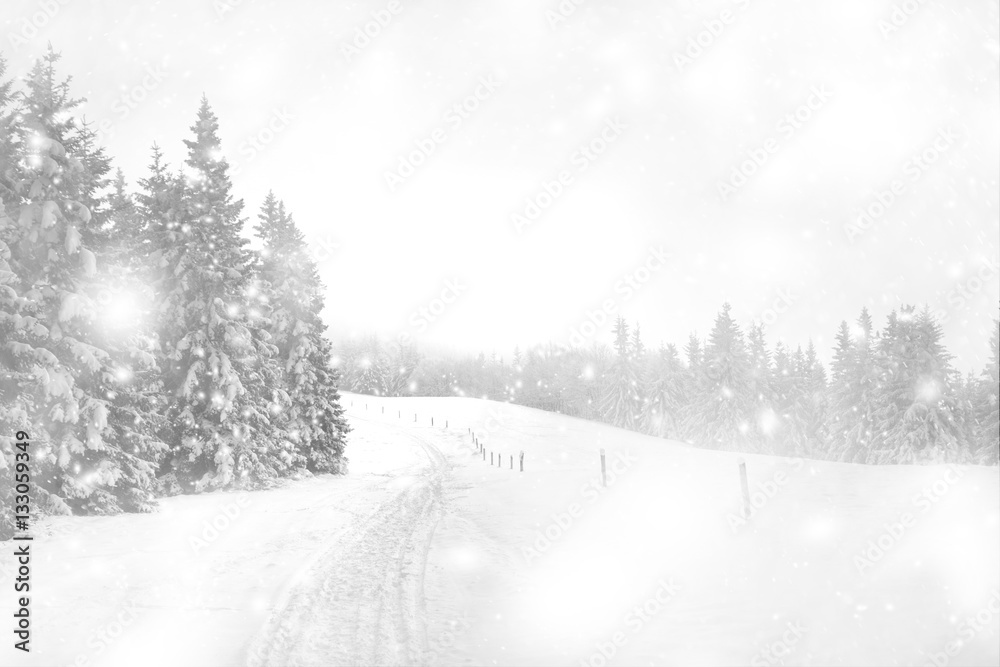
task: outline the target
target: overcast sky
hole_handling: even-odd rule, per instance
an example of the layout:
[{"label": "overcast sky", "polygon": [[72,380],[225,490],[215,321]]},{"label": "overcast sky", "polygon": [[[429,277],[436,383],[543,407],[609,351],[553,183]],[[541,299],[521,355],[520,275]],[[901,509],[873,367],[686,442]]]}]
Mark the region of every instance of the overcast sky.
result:
[{"label": "overcast sky", "polygon": [[[741,323],[764,319],[770,340],[817,344],[826,359],[838,324],[868,306],[879,324],[899,302],[926,303],[945,316],[946,341],[961,370],[982,366],[1000,295],[998,205],[1000,130],[998,17],[996,1],[906,3],[878,0],[827,2],[592,2],[531,1],[375,0],[367,3],[245,0],[104,1],[4,0],[2,50],[20,76],[49,41],[64,54],[62,64],[116,161],[132,182],[143,176],[154,140],[178,166],[203,91],[220,117],[225,154],[239,170],[234,182],[252,217],[269,188],[286,201],[311,242],[329,291],[327,318],[336,335],[368,332],[509,355],[511,347],[550,340],[564,342],[606,303],[641,324],[647,344],[685,341],[690,330],[706,334],[722,302],[728,300]],[[406,178],[388,177],[420,144],[434,149]],[[431,323],[418,314],[443,294],[451,301]],[[366,41],[355,37],[374,16],[385,22]],[[527,225],[516,222],[531,201],[544,205]],[[862,209],[874,214],[858,224]]]}]

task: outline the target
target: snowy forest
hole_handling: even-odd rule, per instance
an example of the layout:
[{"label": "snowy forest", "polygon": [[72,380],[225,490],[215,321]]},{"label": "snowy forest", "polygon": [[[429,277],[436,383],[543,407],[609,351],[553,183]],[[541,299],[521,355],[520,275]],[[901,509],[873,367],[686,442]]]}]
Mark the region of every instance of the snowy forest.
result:
[{"label": "snowy forest", "polygon": [[931,311],[907,305],[892,313],[880,331],[865,308],[853,325],[842,321],[837,334],[833,360],[829,373],[819,359],[813,343],[792,349],[780,341],[769,349],[763,323],[752,323],[745,333],[732,317],[730,304],[724,304],[706,341],[692,333],[682,350],[672,343],[648,350],[638,325],[632,327],[620,317],[615,324],[613,347],[568,348],[553,344],[515,351],[509,361],[495,354],[472,357],[437,356],[421,359],[413,347],[385,345],[374,337],[344,343],[339,350],[346,389],[376,395],[468,396],[485,397],[604,422],[643,433],[711,448],[872,464],[961,462],[997,465],[1000,454],[998,411],[1000,321],[993,320],[990,361],[980,375],[960,376],[942,342],[941,328]]},{"label": "snowy forest", "polygon": [[[97,132],[76,112],[82,101],[58,71],[59,54],[51,48],[17,88],[0,58],[0,425],[1,467],[12,465],[14,433],[24,430],[44,446],[38,487],[43,512],[104,514],[151,511],[158,496],[223,488],[258,488],[286,475],[344,471],[346,426],[337,385],[354,392],[386,396],[474,396],[535,407],[710,448],[877,464],[927,462],[998,463],[998,321],[993,320],[991,360],[979,375],[960,376],[942,342],[942,329],[928,310],[902,305],[879,330],[865,308],[853,324],[841,323],[829,372],[810,343],[805,350],[767,342],[764,324],[752,323],[744,331],[724,304],[706,340],[693,333],[685,344],[648,348],[638,328],[619,318],[613,328],[613,346],[574,347],[549,344],[514,350],[511,356],[419,355],[415,345],[385,344],[376,337],[343,341],[336,350],[325,335],[323,286],[292,214],[274,193],[267,193],[251,227],[260,249],[251,249],[243,201],[234,199],[228,162],[222,157],[217,119],[205,97],[193,120],[184,164],[173,170],[154,143],[147,172],[130,182],[97,141]],[[0,503],[11,501],[5,486]]]},{"label": "snowy forest", "polygon": [[[14,435],[21,430],[31,436],[37,509],[47,514],[108,514],[151,511],[158,496],[231,488],[262,488],[285,476],[345,471],[344,445],[348,429],[339,401],[337,376],[321,316],[324,290],[293,216],[273,193],[266,193],[252,228],[260,249],[251,250],[243,201],[233,198],[228,162],[221,157],[217,118],[205,98],[193,119],[185,164],[172,168],[154,144],[147,172],[130,182],[99,143],[93,127],[80,117],[70,81],[58,73],[59,54],[50,48],[17,87],[0,58],[0,470],[7,476],[15,462]],[[13,485],[0,484],[0,506],[11,506]],[[0,539],[10,534],[11,511],[0,514]]]}]

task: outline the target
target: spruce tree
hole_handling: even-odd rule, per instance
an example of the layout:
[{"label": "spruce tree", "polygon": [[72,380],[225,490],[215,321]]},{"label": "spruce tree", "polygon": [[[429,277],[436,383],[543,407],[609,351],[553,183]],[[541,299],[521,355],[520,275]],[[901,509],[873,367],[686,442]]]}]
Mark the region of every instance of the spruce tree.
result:
[{"label": "spruce tree", "polygon": [[771,355],[766,345],[763,325],[758,323],[750,326],[748,334],[749,378],[749,391],[752,398],[753,431],[754,447],[757,451],[771,452],[774,446],[772,438],[776,424],[776,418],[774,412],[774,396],[771,373]]},{"label": "spruce tree", "polygon": [[344,445],[348,429],[339,400],[337,371],[332,365],[331,345],[323,335],[326,327],[320,316],[324,306],[323,287],[315,265],[309,257],[305,240],[290,214],[271,192],[264,201],[254,232],[264,243],[260,263],[261,287],[268,296],[271,341],[277,348],[276,358],[281,369],[282,381],[289,398],[287,429],[305,466],[312,472],[341,472],[345,470]]},{"label": "spruce tree", "polygon": [[804,428],[804,442],[803,455],[819,459],[825,455],[828,437],[827,422],[828,418],[828,391],[826,371],[818,357],[813,343],[810,339],[805,355],[803,366],[800,373],[802,398],[801,405]]},{"label": "spruce tree", "polygon": [[108,237],[104,252],[107,262],[123,269],[127,269],[129,274],[138,278],[146,269],[150,252],[147,217],[143,215],[135,197],[128,191],[124,173],[118,168],[111,183],[112,190],[107,197],[106,226]]},{"label": "spruce tree", "polygon": [[[575,367],[566,375],[574,380],[567,392],[567,398],[576,408],[575,415],[588,419],[603,420],[603,400],[608,392],[611,369],[615,360],[607,345],[595,342],[591,347],[580,351],[572,357],[575,361]],[[519,373],[516,377],[522,380],[523,386],[523,378]]]},{"label": "spruce tree", "polygon": [[[182,177],[171,174],[169,167],[163,160],[163,154],[158,145],[153,144],[151,154],[151,162],[148,167],[148,176],[138,181],[141,191],[135,198],[141,220],[142,230],[138,237],[150,250],[162,251],[169,247],[167,231],[175,230],[179,225],[178,221],[181,203],[180,198],[184,191]],[[155,247],[153,243],[154,239],[161,244]]]},{"label": "spruce tree", "polygon": [[647,351],[641,338],[640,327],[637,321],[635,328],[632,331],[629,342],[629,353],[635,378],[634,399],[636,406],[636,412],[632,429],[642,429],[642,415],[645,410],[649,400],[647,390],[652,378]]},{"label": "spruce tree", "polygon": [[854,423],[857,406],[857,379],[856,356],[849,326],[846,321],[842,321],[835,337],[836,343],[831,369],[831,380],[828,393],[829,406],[827,423],[828,431],[828,454],[832,457],[845,448],[846,434]]},{"label": "spruce tree", "polygon": [[641,421],[641,430],[648,434],[665,438],[680,438],[679,427],[683,395],[684,370],[675,346],[671,344],[665,347],[661,345],[651,370],[645,393],[646,399],[643,405]]},{"label": "spruce tree", "polygon": [[784,343],[779,341],[775,347],[773,381],[773,408],[777,416],[774,447],[776,453],[786,456],[797,456],[805,453],[805,425],[803,416],[802,401],[804,394],[801,374],[804,357],[800,348],[794,353],[789,353]]},{"label": "spruce tree", "polygon": [[73,120],[74,131],[65,148],[79,160],[83,166],[82,177],[72,195],[90,211],[91,221],[80,231],[84,245],[103,258],[107,249],[113,242],[113,234],[108,210],[109,196],[107,189],[110,183],[111,160],[104,147],[97,144],[97,134],[93,127],[84,120]]},{"label": "spruce tree", "polygon": [[717,317],[705,349],[705,359],[701,377],[701,384],[694,399],[690,416],[685,430],[706,446],[734,450],[747,450],[751,444],[750,431],[753,418],[753,398],[751,393],[750,370],[746,344],[741,330],[730,315],[731,307],[727,302]]},{"label": "spruce tree", "polygon": [[167,470],[175,473],[186,490],[265,484],[298,463],[298,455],[283,426],[289,396],[281,389],[280,370],[274,360],[277,350],[269,341],[266,320],[260,315],[263,295],[255,283],[253,254],[245,247],[241,200],[233,199],[228,163],[222,155],[216,116],[204,97],[192,129],[195,138],[185,141],[188,151],[183,182],[163,176],[154,155],[154,170],[146,181],[158,189],[147,192],[143,202],[160,208],[162,219],[156,221],[152,236],[158,323],[165,388],[170,400],[171,456]]},{"label": "spruce tree", "polygon": [[692,331],[689,335],[684,351],[686,365],[683,373],[681,403],[679,410],[680,414],[678,429],[680,435],[688,442],[693,442],[698,435],[689,431],[697,421],[693,415],[696,398],[703,383],[702,375],[704,359],[703,346],[700,339],[696,333]]},{"label": "spruce tree", "polygon": [[[834,376],[831,391],[833,417],[830,421],[831,432],[830,436],[829,455],[832,459],[848,462],[864,462],[869,459],[873,443],[875,424],[874,414],[876,397],[884,381],[882,371],[875,361],[875,351],[877,339],[867,308],[863,308],[857,322],[857,334],[852,340],[845,326],[837,336],[838,345],[834,362]],[[849,347],[844,341],[850,341]]]},{"label": "spruce tree", "polygon": [[982,373],[981,386],[975,408],[975,413],[978,420],[976,458],[981,464],[994,465],[1000,463],[1000,421],[998,393],[1000,393],[1000,320],[994,320],[991,337],[991,356],[987,366]]},{"label": "spruce tree", "polygon": [[[11,264],[12,255],[6,240],[13,237],[8,228],[16,224],[13,218],[19,212],[21,199],[16,190],[20,185],[20,178],[17,172],[19,161],[19,142],[23,134],[19,104],[14,94],[12,82],[6,80],[7,62],[0,53],[0,342],[0,395],[0,474],[8,479],[15,462],[15,439],[17,431],[27,429],[27,416],[20,392],[21,379],[8,362],[14,351],[9,343],[15,341],[15,331],[21,327],[17,312],[26,305],[16,292],[18,280]],[[14,529],[12,513],[6,510],[0,517],[0,540],[10,538]],[[13,507],[14,484],[2,484],[0,488],[0,507]]]},{"label": "spruce tree", "polygon": [[893,312],[879,341],[875,363],[880,371],[881,381],[874,399],[874,439],[867,462],[879,464],[927,461],[966,460],[969,455],[964,416],[959,409],[952,390],[954,372],[950,364],[951,358],[940,342],[941,334],[940,326],[926,309],[917,315],[913,306],[903,306],[899,313]]},{"label": "spruce tree", "polygon": [[20,114],[20,102],[14,91],[13,82],[6,78],[8,64],[0,53],[0,206],[9,211],[20,204],[20,199],[13,189],[18,179],[16,171],[19,162],[20,148],[19,143],[23,136],[22,118]]},{"label": "spruce tree", "polygon": [[640,408],[638,389],[638,378],[635,366],[633,349],[629,335],[629,327],[623,318],[619,316],[616,321],[614,332],[615,336],[614,347],[615,358],[608,374],[608,383],[602,404],[602,413],[605,421],[621,428],[635,429]]},{"label": "spruce tree", "polygon": [[[2,353],[4,418],[31,425],[38,467],[35,478],[44,511],[104,513],[150,509],[153,475],[162,444],[154,437],[152,423],[144,417],[150,410],[132,384],[134,371],[147,369],[153,358],[130,332],[119,332],[108,326],[94,299],[98,259],[83,239],[96,237],[88,232],[97,224],[86,202],[96,202],[99,174],[88,173],[87,151],[98,152],[73,114],[80,101],[69,96],[69,80],[59,81],[54,68],[60,56],[50,49],[33,67],[22,100],[19,150],[12,164],[3,165],[4,180],[13,197],[5,200],[5,214],[0,227],[12,278],[5,278],[1,309],[5,339]],[[79,157],[66,147],[84,151]]]}]

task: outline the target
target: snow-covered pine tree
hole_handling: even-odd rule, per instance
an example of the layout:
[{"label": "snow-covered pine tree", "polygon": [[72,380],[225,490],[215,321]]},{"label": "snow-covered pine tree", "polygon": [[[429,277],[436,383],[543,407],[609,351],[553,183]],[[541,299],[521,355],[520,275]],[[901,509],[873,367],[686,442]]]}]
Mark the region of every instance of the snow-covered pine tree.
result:
[{"label": "snow-covered pine tree", "polygon": [[[698,370],[703,363],[704,357],[703,347],[697,333],[692,332],[689,336],[688,341],[684,350],[688,370],[693,371]],[[690,383],[693,390],[698,384],[692,377]]]},{"label": "snow-covered pine tree", "polygon": [[348,390],[355,393],[365,393],[358,390],[358,382],[362,359],[365,354],[360,340],[352,337],[342,341],[339,345],[336,353],[343,386]]},{"label": "snow-covered pine tree", "polygon": [[97,134],[93,127],[84,120],[74,121],[74,133],[65,146],[67,152],[75,156],[84,167],[78,189],[73,196],[91,212],[91,221],[81,229],[82,243],[100,257],[113,240],[107,208],[109,200],[107,189],[110,183],[111,160],[104,147],[97,144]]},{"label": "snow-covered pine tree", "polygon": [[700,374],[702,382],[693,401],[692,410],[684,430],[695,441],[714,448],[734,450],[748,450],[748,438],[753,418],[753,397],[751,393],[750,370],[746,346],[742,332],[730,315],[731,307],[727,302],[717,317],[705,349],[704,366]]},{"label": "snow-covered pine tree", "polygon": [[379,382],[384,396],[403,396],[408,392],[409,382],[412,375],[419,363],[420,357],[414,344],[410,343],[404,344],[400,342],[388,344],[380,367],[381,375]]},{"label": "snow-covered pine tree", "polygon": [[773,408],[778,418],[775,430],[775,453],[787,456],[797,456],[805,453],[805,426],[802,407],[802,402],[804,395],[801,368],[804,358],[800,348],[794,353],[790,353],[784,343],[780,341],[775,346],[772,382],[773,398]]},{"label": "snow-covered pine tree", "polygon": [[602,413],[605,421],[621,428],[635,429],[640,408],[639,398],[637,390],[638,380],[628,326],[624,319],[619,316],[616,321],[614,332],[615,336],[614,346],[615,358],[608,375],[608,385],[602,403]]},{"label": "snow-covered pine tree", "polygon": [[44,511],[104,513],[146,510],[150,507],[153,475],[160,446],[151,435],[149,422],[119,417],[136,415],[141,407],[131,396],[129,364],[146,365],[152,358],[128,338],[108,330],[92,297],[97,261],[94,252],[82,241],[87,229],[97,226],[85,201],[96,201],[98,179],[66,146],[95,151],[73,113],[80,101],[69,97],[69,80],[58,82],[54,68],[60,56],[50,48],[31,70],[22,99],[19,149],[12,164],[4,165],[6,188],[14,197],[6,200],[0,230],[14,279],[5,279],[0,312],[3,316],[4,415],[30,424],[39,467],[35,479]]},{"label": "snow-covered pine tree", "polygon": [[805,443],[803,455],[813,458],[822,458],[826,452],[828,437],[828,392],[826,371],[819,359],[811,339],[808,344],[802,368],[800,372],[802,397],[801,406],[803,418]]},{"label": "snow-covered pine tree", "polygon": [[152,248],[154,239],[162,244],[165,238],[164,232],[174,230],[179,226],[177,220],[184,190],[182,176],[171,173],[168,165],[164,162],[162,150],[154,143],[151,150],[151,162],[148,167],[148,176],[138,181],[141,191],[135,196],[144,232],[143,241],[150,249],[162,251],[163,247]]},{"label": "snow-covered pine tree", "polygon": [[837,338],[838,343],[833,366],[833,383],[831,387],[831,416],[828,420],[830,431],[829,457],[835,460],[850,462],[864,462],[869,459],[874,433],[874,414],[876,395],[880,390],[883,380],[880,368],[875,362],[875,347],[877,340],[868,308],[863,308],[857,322],[856,334],[852,341],[849,328],[842,326]]},{"label": "snow-covered pine tree", "polygon": [[127,189],[127,184],[124,173],[118,168],[111,183],[112,190],[107,197],[106,225],[108,237],[103,254],[106,261],[111,265],[127,269],[138,278],[142,270],[147,269],[149,252],[148,218],[143,215],[135,198]]},{"label": "snow-covered pine tree", "polygon": [[305,240],[283,203],[270,191],[259,213],[255,233],[263,242],[260,263],[260,280],[268,296],[271,341],[277,348],[277,358],[290,404],[287,416],[287,428],[306,467],[312,472],[342,472],[347,469],[344,454],[345,436],[349,430],[339,400],[337,371],[332,365],[332,347],[323,335],[326,327],[321,318],[324,305],[323,286],[315,265],[309,257]]},{"label": "snow-covered pine tree", "polygon": [[761,323],[751,324],[748,333],[749,378],[753,415],[753,443],[755,451],[772,452],[774,446],[773,435],[778,422],[774,410],[774,399],[771,372],[771,355],[766,345],[764,327]]},{"label": "snow-covered pine tree", "polygon": [[875,396],[873,447],[867,462],[876,464],[907,463],[922,461],[964,461],[970,458],[964,420],[953,393],[954,372],[950,364],[951,357],[940,342],[941,328],[926,308],[917,315],[913,306],[903,306],[899,313],[893,312],[879,341],[876,362],[881,372],[882,382]]},{"label": "snow-covered pine tree", "polygon": [[[158,464],[165,456],[169,446],[161,439],[166,426],[165,404],[160,368],[156,359],[156,339],[151,307],[153,292],[149,284],[149,248],[145,220],[127,189],[123,172],[119,169],[110,183],[113,189],[107,194],[92,195],[91,199],[98,208],[92,215],[92,225],[96,231],[91,234],[98,260],[98,270],[88,292],[97,305],[100,314],[98,331],[102,334],[112,362],[108,376],[117,382],[117,387],[107,394],[109,401],[108,429],[145,461]],[[99,166],[100,178],[93,181],[94,187],[103,187],[108,181],[103,178],[109,163],[104,157],[103,150],[90,145],[87,149],[91,155],[90,163]],[[148,498],[152,495],[157,464],[144,471],[144,493]],[[93,141],[93,132],[87,127],[88,142]],[[141,509],[149,509],[153,505],[147,501]]]},{"label": "snow-covered pine tree", "polygon": [[382,343],[376,335],[372,334],[366,338],[363,356],[359,359],[356,374],[355,384],[352,390],[356,392],[381,396],[384,392],[382,381],[386,373],[384,369],[387,362]]},{"label": "snow-covered pine tree", "polygon": [[850,328],[846,321],[842,321],[835,337],[836,343],[831,369],[831,376],[828,391],[828,411],[827,426],[828,430],[827,453],[830,458],[836,458],[838,453],[846,448],[846,433],[854,422],[856,411],[855,397],[857,377],[854,343],[851,337]]},{"label": "snow-covered pine tree", "polygon": [[641,337],[639,324],[636,322],[636,326],[631,335],[629,344],[629,348],[634,364],[640,365],[645,363],[647,354],[646,349]]},{"label": "snow-covered pine tree", "polygon": [[[567,402],[574,406],[574,414],[586,419],[598,420],[602,419],[603,399],[607,394],[611,368],[614,362],[611,352],[606,344],[594,342],[590,348],[576,350],[571,353],[572,365],[577,374],[566,373],[569,384],[566,390]],[[522,381],[522,375],[517,372],[514,376],[516,382]]]},{"label": "snow-covered pine tree", "polygon": [[997,396],[1000,391],[1000,320],[994,320],[990,342],[991,348],[991,356],[986,368],[982,371],[981,386],[975,408],[975,412],[978,423],[977,444],[975,455],[978,462],[987,465],[995,465],[1000,463],[1000,401]]},{"label": "snow-covered pine tree", "polygon": [[632,366],[635,376],[635,387],[634,391],[636,404],[637,405],[633,428],[637,430],[642,430],[642,415],[646,408],[648,401],[646,391],[651,380],[651,366],[649,356],[641,338],[640,327],[638,322],[632,331],[629,342],[629,350]]},{"label": "snow-covered pine tree", "polygon": [[[23,135],[18,105],[14,94],[12,82],[6,79],[7,63],[0,53],[0,341],[14,341],[14,331],[20,327],[16,314],[23,304],[16,292],[17,278],[10,263],[11,253],[6,241],[8,236],[5,226],[14,224],[9,213],[19,210],[21,199],[14,189],[20,181],[16,168],[19,158],[19,141]],[[27,426],[27,416],[21,399],[19,378],[7,362],[12,353],[7,342],[0,344],[0,474],[9,479],[10,469],[15,463],[15,434]],[[14,529],[12,512],[7,511],[0,516],[0,540],[9,539]],[[0,486],[0,507],[13,507],[14,485],[6,484]]]},{"label": "snow-covered pine tree", "polygon": [[696,332],[691,332],[684,348],[684,353],[686,364],[683,373],[681,385],[682,389],[680,401],[678,427],[679,435],[690,443],[698,439],[698,435],[687,430],[693,427],[697,421],[694,417],[695,401],[704,382],[702,376],[704,360],[704,353],[702,343]]},{"label": "snow-covered pine tree", "polygon": [[646,398],[643,404],[641,419],[641,430],[648,434],[666,438],[678,438],[683,394],[684,370],[675,345],[669,344],[665,346],[661,345],[651,369],[644,394]]},{"label": "snow-covered pine tree", "polygon": [[188,151],[183,180],[168,178],[154,156],[154,170],[143,184],[157,188],[146,192],[142,202],[157,209],[162,218],[151,222],[157,313],[165,387],[170,402],[168,413],[173,429],[171,436],[172,455],[165,471],[175,472],[183,488],[196,491],[208,487],[245,487],[263,485],[297,464],[298,453],[282,426],[289,396],[281,389],[280,372],[261,311],[263,295],[255,286],[254,259],[243,237],[242,200],[233,199],[228,163],[222,155],[217,119],[204,96],[192,129],[195,138],[185,141]]},{"label": "snow-covered pine tree", "polygon": [[[92,126],[84,120],[74,122],[75,131],[66,148],[79,159],[84,168],[77,198],[90,212],[90,221],[81,228],[82,245],[93,251],[97,258],[95,275],[87,282],[86,291],[97,307],[96,325],[91,332],[94,343],[107,352],[108,359],[101,373],[108,412],[105,441],[112,444],[107,450],[123,473],[114,506],[125,511],[149,511],[152,507],[155,470],[167,447],[157,435],[164,423],[162,389],[153,351],[155,345],[149,321],[141,316],[151,293],[135,275],[133,266],[143,261],[133,228],[118,224],[119,213],[128,214],[123,176],[116,191],[107,192],[111,161]],[[111,503],[91,502],[90,510],[107,512]]]},{"label": "snow-covered pine tree", "polygon": [[777,395],[777,403],[783,429],[784,451],[786,455],[815,457],[822,448],[817,441],[818,434],[822,431],[823,405],[823,396],[819,395],[825,385],[825,371],[819,366],[812,343],[809,343],[809,352],[804,353],[800,345],[789,357],[783,352],[781,362],[781,378]]},{"label": "snow-covered pine tree", "polygon": [[8,64],[0,53],[0,205],[10,207],[20,204],[20,199],[13,189],[17,177],[16,170],[19,159],[19,143],[23,136],[20,112],[20,104],[13,87],[13,82],[6,78]]}]

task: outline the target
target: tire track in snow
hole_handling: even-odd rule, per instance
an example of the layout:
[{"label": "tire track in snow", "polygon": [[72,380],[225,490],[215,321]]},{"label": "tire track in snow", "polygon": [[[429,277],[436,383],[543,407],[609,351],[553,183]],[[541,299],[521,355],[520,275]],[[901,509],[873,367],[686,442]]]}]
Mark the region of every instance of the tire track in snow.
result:
[{"label": "tire track in snow", "polygon": [[430,464],[378,483],[385,492],[392,493],[393,487],[402,486],[391,498],[361,520],[356,520],[334,538],[325,553],[299,575],[300,582],[291,590],[287,604],[276,614],[249,648],[246,663],[251,666],[364,664],[395,665],[422,664],[427,647],[426,612],[423,585],[433,533],[443,511],[442,485],[449,469],[448,460],[433,443],[411,431],[371,422],[386,428],[388,437],[405,437],[421,448]]}]

